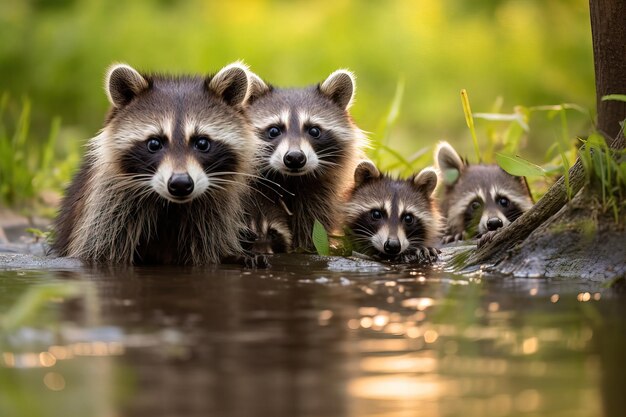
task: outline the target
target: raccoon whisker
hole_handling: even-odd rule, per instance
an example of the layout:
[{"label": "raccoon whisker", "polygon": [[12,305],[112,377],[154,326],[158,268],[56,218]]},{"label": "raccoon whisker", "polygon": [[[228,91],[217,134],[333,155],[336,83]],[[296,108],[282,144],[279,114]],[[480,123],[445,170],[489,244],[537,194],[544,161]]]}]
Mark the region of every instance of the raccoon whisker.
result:
[{"label": "raccoon whisker", "polygon": [[[369,229],[362,228],[358,228],[352,228],[353,232],[358,233],[356,232],[366,235],[367,238],[374,236],[376,232]],[[357,237],[359,237],[358,234]]]},{"label": "raccoon whisker", "polygon": [[318,159],[322,160],[323,158],[332,157],[341,157],[345,156],[345,153],[340,151],[336,152],[326,152],[317,154]]},{"label": "raccoon whisker", "polygon": [[237,172],[219,172],[215,173],[207,174],[208,178],[218,177],[221,175],[239,175],[256,179],[270,183],[275,186],[279,188],[285,192],[293,196],[294,194],[286,189],[281,185],[277,182],[271,180],[265,177],[259,175]]}]

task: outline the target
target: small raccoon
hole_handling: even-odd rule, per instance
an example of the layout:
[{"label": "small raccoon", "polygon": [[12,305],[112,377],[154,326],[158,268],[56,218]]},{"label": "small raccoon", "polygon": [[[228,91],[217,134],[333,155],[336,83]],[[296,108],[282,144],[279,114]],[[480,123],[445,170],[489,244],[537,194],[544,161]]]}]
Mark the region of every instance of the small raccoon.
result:
[{"label": "small raccoon", "polygon": [[[352,181],[353,170],[361,156],[366,142],[364,133],[353,123],[348,110],[353,100],[355,88],[354,76],[349,71],[339,70],[334,72],[321,84],[305,88],[286,89],[274,88],[253,75],[253,91],[247,111],[258,137],[264,142],[257,155],[260,165],[259,174],[264,180],[257,181],[257,190],[267,196],[271,196],[280,207],[284,207],[289,216],[289,225],[292,235],[292,249],[313,250],[312,231],[315,219],[319,220],[326,230],[335,231],[341,224],[341,206]],[[286,192],[279,193],[268,185],[273,183]]]},{"label": "small raccoon", "polygon": [[90,140],[82,166],[69,187],[54,225],[56,233],[52,249],[57,254],[99,263],[154,264],[198,264],[216,263],[226,257],[235,257],[244,255],[239,239],[245,227],[242,204],[247,185],[246,176],[251,174],[256,139],[242,109],[250,94],[249,71],[243,64],[235,63],[225,67],[213,76],[171,76],[141,74],[125,64],[112,65],[106,76],[105,89],[112,107],[100,134]]},{"label": "small raccoon", "polygon": [[517,177],[509,174],[496,165],[470,165],[463,161],[454,149],[446,142],[441,142],[435,152],[435,160],[442,175],[445,188],[441,204],[442,211],[447,220],[447,227],[443,239],[444,243],[475,237],[481,238],[481,241],[489,240],[495,231],[508,225],[532,207],[533,203],[529,188],[524,177]]},{"label": "small raccoon", "polygon": [[355,187],[346,208],[346,221],[353,234],[355,245],[367,254],[382,258],[409,263],[419,262],[428,263],[434,262],[438,256],[438,250],[434,247],[440,239],[441,231],[441,218],[432,196],[437,183],[437,173],[433,168],[427,168],[407,180],[393,179],[386,175],[381,175],[377,168],[369,161],[363,161],[357,167],[354,173]]},{"label": "small raccoon", "polygon": [[248,199],[246,213],[248,229],[244,248],[252,253],[261,254],[269,254],[289,252],[292,244],[292,236],[289,225],[289,217],[284,209],[269,199],[263,196],[255,196]]}]

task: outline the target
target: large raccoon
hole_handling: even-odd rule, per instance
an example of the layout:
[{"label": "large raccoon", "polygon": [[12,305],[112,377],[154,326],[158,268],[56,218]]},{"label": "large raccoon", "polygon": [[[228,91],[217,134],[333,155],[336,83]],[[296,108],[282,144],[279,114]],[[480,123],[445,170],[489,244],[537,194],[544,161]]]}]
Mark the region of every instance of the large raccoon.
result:
[{"label": "large raccoon", "polygon": [[141,74],[125,64],[112,65],[106,74],[105,90],[112,106],[102,131],[88,142],[88,147],[82,166],[69,187],[54,225],[56,233],[52,248],[57,255],[75,257],[96,263],[173,264],[198,264],[216,263],[225,257],[244,255],[239,239],[244,229],[242,198],[247,187],[246,176],[250,175],[256,139],[242,109],[250,94],[249,71],[243,64],[235,63],[225,67],[213,76],[176,76]]},{"label": "large raccoon", "polygon": [[371,162],[363,161],[357,167],[354,174],[355,186],[346,209],[346,222],[352,233],[356,247],[367,254],[382,258],[408,263],[420,262],[431,263],[437,259],[438,251],[435,247],[441,237],[441,218],[432,196],[437,183],[437,172],[431,168],[426,168],[417,174],[406,180],[396,179],[381,174]]},{"label": "large raccoon", "polygon": [[442,212],[447,219],[447,227],[443,239],[444,243],[475,237],[481,238],[481,241],[489,240],[497,230],[508,225],[532,207],[533,203],[528,186],[524,177],[517,177],[509,174],[496,165],[470,165],[462,160],[456,151],[446,142],[441,142],[435,152],[435,160],[442,175],[445,188],[441,203]]},{"label": "large raccoon", "polygon": [[[339,70],[334,72],[320,84],[305,88],[286,89],[274,88],[253,75],[253,91],[248,108],[248,114],[258,136],[264,143],[258,154],[260,167],[259,173],[265,180],[257,181],[257,190],[268,196],[274,196],[275,203],[289,213],[289,223],[292,234],[292,248],[312,249],[312,229],[316,218],[329,231],[335,231],[341,224],[341,206],[352,181],[353,170],[361,155],[365,142],[365,135],[353,122],[348,111],[353,100],[355,88],[354,76],[349,71]],[[271,183],[275,183],[286,191],[279,194],[272,190]]]}]

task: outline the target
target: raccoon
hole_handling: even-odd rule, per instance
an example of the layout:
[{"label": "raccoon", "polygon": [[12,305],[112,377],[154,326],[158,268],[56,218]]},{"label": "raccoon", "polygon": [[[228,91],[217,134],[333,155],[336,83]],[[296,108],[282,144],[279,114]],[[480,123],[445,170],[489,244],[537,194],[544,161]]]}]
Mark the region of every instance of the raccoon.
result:
[{"label": "raccoon", "polygon": [[117,64],[110,67],[106,75],[105,90],[112,107],[107,116],[103,130],[89,141],[82,166],[69,187],[54,224],[55,236],[52,246],[53,253],[99,263],[148,264],[189,264],[196,265],[220,262],[225,257],[244,255],[239,238],[245,227],[242,204],[257,142],[243,111],[250,92],[249,71],[242,63],[234,63],[225,67],[212,77],[141,74],[126,64]]},{"label": "raccoon", "polygon": [[446,142],[441,142],[435,152],[435,160],[442,175],[445,186],[441,203],[441,209],[447,220],[447,227],[443,239],[444,243],[476,237],[480,238],[482,243],[491,239],[496,231],[508,225],[532,207],[533,201],[525,178],[511,175],[496,165],[470,165],[462,160],[455,150]]},{"label": "raccoon", "polygon": [[363,161],[356,168],[354,174],[355,186],[346,208],[346,225],[351,229],[356,247],[367,254],[380,258],[409,263],[431,263],[437,260],[438,251],[435,247],[441,237],[441,217],[433,198],[432,194],[437,184],[437,172],[431,168],[426,168],[417,174],[406,180],[396,179],[381,174],[371,162]]},{"label": "raccoon", "polygon": [[[289,225],[292,235],[292,249],[313,250],[312,231],[315,219],[319,220],[326,230],[335,231],[341,224],[341,207],[351,182],[354,168],[361,157],[366,141],[364,133],[355,125],[348,111],[353,101],[355,89],[355,80],[353,74],[345,70],[334,71],[324,82],[311,87],[290,89],[275,88],[253,75],[252,79],[253,89],[247,111],[258,138],[264,142],[257,155],[259,166],[259,175],[264,179],[256,182],[257,191],[273,198],[274,202],[289,214]],[[272,184],[278,185],[279,191]]]},{"label": "raccoon", "polygon": [[244,248],[251,253],[260,254],[272,254],[289,252],[292,244],[292,236],[289,224],[289,216],[283,208],[264,196],[256,196],[249,197],[246,206],[248,232],[246,236],[245,244]]}]

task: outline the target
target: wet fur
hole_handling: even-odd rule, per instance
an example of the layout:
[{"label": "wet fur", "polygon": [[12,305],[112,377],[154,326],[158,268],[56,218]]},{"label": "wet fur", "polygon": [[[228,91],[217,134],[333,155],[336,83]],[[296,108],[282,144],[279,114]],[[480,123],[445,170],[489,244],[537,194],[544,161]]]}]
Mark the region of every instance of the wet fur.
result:
[{"label": "wet fur", "polygon": [[[257,135],[264,142],[257,155],[260,175],[270,181],[257,181],[255,188],[272,199],[277,206],[282,207],[289,213],[289,223],[292,235],[292,249],[313,250],[311,234],[315,218],[330,232],[336,231],[341,224],[341,206],[352,183],[352,175],[357,162],[361,158],[366,141],[363,133],[353,122],[348,111],[353,98],[354,87],[352,75],[338,71],[330,75],[326,81],[316,86],[292,89],[279,89],[265,83],[259,77],[254,80],[248,113]],[[289,175],[274,168],[269,161],[282,140],[309,142],[320,163],[314,171],[303,175]],[[275,125],[282,126],[285,131],[283,138],[270,139],[267,134],[268,128]],[[319,139],[308,138],[304,130],[310,125],[320,126],[322,133]]]},{"label": "wet fur", "polygon": [[[346,223],[352,232],[356,246],[362,251],[375,257],[408,263],[430,263],[436,260],[438,252],[436,248],[441,236],[441,217],[432,195],[437,182],[437,176],[434,170],[426,169],[408,179],[396,179],[380,173],[370,161],[360,163],[355,172],[355,186],[350,195],[350,199],[346,206]],[[403,241],[401,252],[391,257],[372,241],[395,237]],[[378,220],[371,219],[371,210],[380,210],[385,217]],[[415,218],[411,224],[402,223],[403,214],[411,214]],[[381,240],[378,245],[383,245]]]},{"label": "wet fur", "polygon": [[251,253],[266,254],[283,253],[291,251],[292,239],[289,222],[289,216],[283,208],[267,197],[258,193],[251,193],[248,197],[246,203],[246,221],[248,228],[244,242],[244,248]]},{"label": "wet fur", "polygon": [[[107,78],[107,92],[113,107],[107,116],[105,126],[101,133],[89,141],[83,164],[69,187],[54,225],[55,233],[52,249],[54,253],[99,263],[152,264],[187,264],[198,265],[219,262],[223,257],[244,255],[239,240],[245,225],[241,200],[248,186],[246,174],[250,174],[255,140],[240,106],[248,96],[248,83],[237,70],[235,79],[222,79],[225,71],[209,77],[190,76],[176,77],[157,75],[140,75],[130,68],[122,65],[111,69]],[[156,192],[149,182],[164,160],[144,153],[146,136],[152,134],[168,136],[172,150],[162,157],[175,161],[190,161],[203,168],[209,184],[205,192],[186,203],[171,202]],[[185,127],[199,126],[212,132],[212,154],[189,157],[190,151],[182,151],[187,144],[177,145],[179,140],[189,140]]]}]

